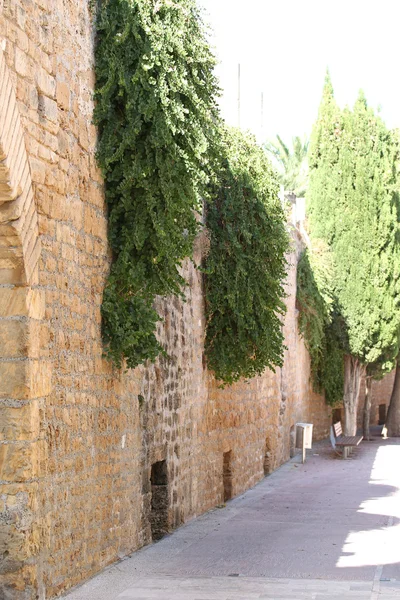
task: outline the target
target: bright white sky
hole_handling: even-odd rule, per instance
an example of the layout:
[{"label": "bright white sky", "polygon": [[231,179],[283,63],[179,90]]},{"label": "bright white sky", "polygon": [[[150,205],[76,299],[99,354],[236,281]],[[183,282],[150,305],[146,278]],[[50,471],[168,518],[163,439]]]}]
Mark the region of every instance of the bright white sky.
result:
[{"label": "bright white sky", "polygon": [[[206,10],[207,18],[213,29],[212,43],[220,62],[217,71],[224,92],[221,102],[222,115],[230,125],[238,124],[237,93],[237,74],[239,61],[241,65],[241,127],[252,130],[260,139],[280,134],[287,143],[296,135],[309,134],[318,110],[326,68],[330,71],[336,98],[341,106],[353,104],[360,88],[364,90],[369,104],[375,108],[381,106],[381,115],[389,127],[400,127],[400,0],[199,0]],[[261,91],[264,96],[263,129],[261,125]]]}]

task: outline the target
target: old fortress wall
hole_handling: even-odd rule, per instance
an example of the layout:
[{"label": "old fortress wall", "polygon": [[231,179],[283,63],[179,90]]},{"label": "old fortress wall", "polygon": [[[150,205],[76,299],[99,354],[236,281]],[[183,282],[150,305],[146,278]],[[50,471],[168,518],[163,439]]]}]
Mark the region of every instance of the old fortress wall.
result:
[{"label": "old fortress wall", "polygon": [[185,263],[184,273],[188,283],[186,303],[178,299],[160,301],[159,308],[164,320],[159,330],[170,357],[128,373],[115,371],[102,356],[100,305],[110,257],[107,242],[107,224],[101,176],[95,162],[96,131],[91,122],[93,107],[93,29],[87,0],[0,0],[0,42],[6,41],[0,53],[0,510],[0,556],[4,556],[0,574],[0,598],[18,600],[51,598],[95,574],[99,569],[251,486],[289,458],[294,424],[298,421],[314,422],[315,440],[327,436],[332,416],[323,399],[311,390],[309,357],[298,332],[295,301],[296,261],[301,244],[295,232],[287,284],[287,314],[283,324],[287,348],[283,368],[220,390],[204,365],[204,313],[201,275],[192,262]]}]

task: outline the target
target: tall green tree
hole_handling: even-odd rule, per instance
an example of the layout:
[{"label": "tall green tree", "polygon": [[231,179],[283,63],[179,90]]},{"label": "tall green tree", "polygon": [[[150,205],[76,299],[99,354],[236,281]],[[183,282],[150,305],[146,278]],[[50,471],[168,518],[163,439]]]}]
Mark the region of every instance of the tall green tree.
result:
[{"label": "tall green tree", "polygon": [[308,196],[309,227],[312,238],[322,238],[330,247],[334,263],[334,289],[338,307],[347,327],[348,340],[345,361],[344,405],[346,418],[345,432],[350,435],[355,433],[360,383],[363,376],[373,374],[377,376],[392,367],[398,352],[400,315],[399,292],[400,288],[399,202],[396,164],[399,158],[397,141],[380,118],[367,105],[364,95],[360,93],[353,111],[346,109],[342,114],[334,101],[331,82],[327,76],[318,119],[312,135],[310,151],[310,186]]},{"label": "tall green tree", "polygon": [[309,164],[309,187],[306,200],[306,208],[310,232],[314,240],[322,240],[330,247],[334,235],[335,225],[335,208],[338,198],[338,187],[340,182],[339,167],[339,151],[343,133],[343,121],[341,112],[334,98],[333,88],[329,74],[327,73],[317,120],[313,128],[310,140],[308,160]]},{"label": "tall green tree", "polygon": [[273,163],[277,166],[279,180],[285,190],[294,192],[297,197],[304,197],[307,189],[308,181],[308,162],[307,158],[309,142],[307,138],[301,138],[297,136],[292,138],[292,148],[285,144],[280,136],[276,135],[276,140],[272,140],[266,143],[264,147],[272,159]]},{"label": "tall green tree", "polygon": [[[400,356],[397,356],[396,365],[395,377],[386,420],[387,433],[389,437],[400,437]],[[400,148],[400,130],[396,130],[393,133],[397,142]],[[400,160],[397,164],[397,177],[400,181]]]}]

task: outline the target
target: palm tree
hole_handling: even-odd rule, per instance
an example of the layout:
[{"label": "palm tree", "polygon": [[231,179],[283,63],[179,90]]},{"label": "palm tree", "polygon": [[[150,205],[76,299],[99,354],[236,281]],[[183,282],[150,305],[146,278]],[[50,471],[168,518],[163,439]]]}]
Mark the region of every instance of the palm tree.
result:
[{"label": "palm tree", "polygon": [[266,143],[264,147],[267,152],[272,158],[278,170],[280,181],[286,191],[294,192],[297,197],[304,197],[307,189],[308,181],[308,166],[307,157],[309,142],[308,137],[301,138],[298,136],[292,138],[292,152],[289,148],[283,141],[278,134],[276,140],[272,140]]}]

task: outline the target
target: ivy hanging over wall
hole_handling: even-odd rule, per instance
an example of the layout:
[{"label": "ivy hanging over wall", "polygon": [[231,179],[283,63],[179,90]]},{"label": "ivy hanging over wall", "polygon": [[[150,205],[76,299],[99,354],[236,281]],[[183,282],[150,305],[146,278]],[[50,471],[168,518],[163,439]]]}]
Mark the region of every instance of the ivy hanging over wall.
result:
[{"label": "ivy hanging over wall", "polygon": [[184,258],[191,256],[194,240],[199,228],[197,215],[203,197],[208,199],[207,220],[212,246],[205,263],[207,312],[206,352],[209,366],[223,383],[231,383],[242,377],[251,377],[282,363],[283,338],[280,321],[285,309],[282,283],[286,273],[285,254],[288,244],[276,177],[263,151],[251,136],[223,129],[216,105],[219,90],[213,71],[215,62],[206,40],[204,27],[194,0],[102,0],[97,17],[96,96],[95,121],[99,128],[98,160],[104,176],[109,218],[109,239],[113,257],[110,274],[103,295],[102,324],[106,353],[119,368],[124,362],[130,368],[155,357],[163,350],[155,335],[158,315],[153,305],[157,296],[182,295],[183,280],[179,270]]},{"label": "ivy hanging over wall", "polygon": [[125,358],[127,367],[134,367],[148,359],[153,360],[163,350],[154,335],[159,317],[154,307],[155,296],[180,295],[183,281],[178,269],[184,258],[192,254],[193,241],[198,229],[196,214],[206,182],[213,150],[212,140],[216,133],[219,119],[216,104],[218,86],[213,71],[215,60],[209,48],[202,19],[194,0],[102,0],[97,17],[95,121],[99,129],[98,159],[105,181],[105,192],[109,215],[109,237],[113,258],[110,274],[104,291],[102,309],[102,329],[107,354],[119,368]]},{"label": "ivy hanging over wall", "polygon": [[300,333],[304,340],[311,357],[311,366],[313,378],[316,388],[320,387],[318,376],[319,369],[323,358],[325,346],[325,329],[331,320],[331,301],[329,292],[325,295],[320,291],[329,276],[326,272],[320,272],[320,277],[316,276],[310,260],[310,251],[307,249],[302,252],[297,267],[297,291],[296,300],[299,311],[299,316],[298,320]]},{"label": "ivy hanging over wall", "polygon": [[286,273],[285,253],[288,249],[288,240],[282,208],[278,196],[279,184],[265,153],[257,144],[253,136],[229,129],[224,135],[223,159],[215,183],[211,186],[210,201],[207,207],[207,224],[210,234],[210,250],[205,262],[205,284],[207,325],[205,346],[208,365],[215,373],[217,380],[229,384],[242,377],[249,378],[262,373],[264,369],[282,365],[283,341],[281,317],[285,311],[283,283]]},{"label": "ivy hanging over wall", "polygon": [[308,249],[304,250],[300,257],[297,270],[297,293],[296,300],[299,311],[299,327],[300,333],[303,338],[311,359],[311,376],[313,387],[316,393],[324,393],[327,403],[333,406],[341,401],[343,396],[344,374],[344,349],[346,345],[346,331],[342,320],[335,309],[332,285],[332,268],[331,257],[326,245],[320,241],[315,243],[313,253]]}]

